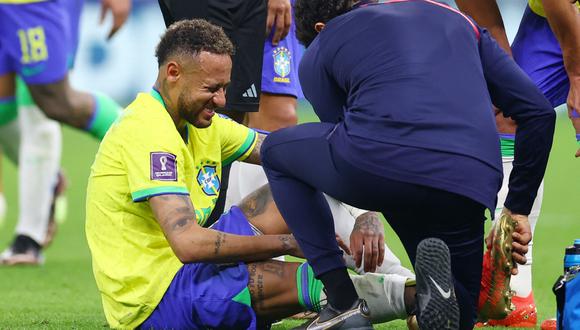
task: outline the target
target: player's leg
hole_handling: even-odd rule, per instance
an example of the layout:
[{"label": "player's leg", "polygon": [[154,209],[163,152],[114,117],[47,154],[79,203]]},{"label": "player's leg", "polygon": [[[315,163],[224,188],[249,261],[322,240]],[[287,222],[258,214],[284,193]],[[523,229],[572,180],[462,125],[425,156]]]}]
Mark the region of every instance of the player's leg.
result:
[{"label": "player's leg", "polygon": [[[49,235],[51,218],[51,210],[55,197],[55,191],[59,181],[60,162],[62,151],[62,136],[60,124],[47,118],[32,101],[24,85],[19,85],[18,95],[21,127],[27,133],[23,135],[20,152],[20,168],[19,183],[20,215],[16,233],[30,236],[44,246],[48,240],[52,240],[53,234]],[[35,208],[27,207],[31,203],[39,206]]]},{"label": "player's leg", "polygon": [[298,121],[296,110],[297,110],[297,101],[296,97],[288,95],[271,94],[263,92],[260,98],[260,106],[258,112],[252,112],[248,113],[249,117],[248,126],[252,128],[268,131],[274,131],[282,128],[296,125]]},{"label": "player's leg", "polygon": [[[351,205],[368,209],[401,209],[402,205],[415,200],[413,196],[419,188],[431,192],[435,190],[442,195],[447,194],[441,191],[390,180],[356,168],[332,152],[333,146],[327,137],[335,125],[323,123],[313,123],[285,129],[272,133],[262,147],[262,161],[277,205],[318,277],[322,280],[329,293],[329,304],[337,309],[348,310],[349,304],[356,300],[357,295],[347,274],[342,255],[335,241],[332,217],[328,205],[320,190]],[[461,305],[467,306],[466,312],[461,314],[462,323],[472,323],[475,313],[475,299],[478,293],[481,265],[481,250],[474,262],[479,263],[479,274],[475,274],[476,284],[472,285],[473,279],[462,278],[455,286],[468,286],[467,294],[458,296]],[[435,305],[439,321],[457,323],[460,315],[454,296],[448,300],[449,304]],[[468,228],[479,234],[479,246],[483,235],[483,206],[476,203],[478,207],[473,206],[474,210],[468,214]],[[415,248],[421,237],[418,233],[446,234],[445,230],[453,230],[454,224],[450,224],[448,219],[443,221],[440,227],[433,227],[426,231],[418,231],[414,238]],[[450,243],[452,259],[461,254],[461,243],[470,238],[459,236],[450,236],[444,239]],[[412,215],[423,206],[421,202],[429,198],[421,198],[406,210]],[[448,263],[436,263],[442,268],[432,268],[433,274],[449,274],[450,270],[443,265]],[[421,217],[409,216],[407,220],[408,226],[420,227]],[[447,290],[452,290],[451,278],[447,276]],[[481,215],[481,218],[474,218],[473,214]],[[448,260],[449,256],[440,255]]]},{"label": "player's leg", "polygon": [[[302,311],[308,311],[319,312],[326,303],[326,295],[323,290],[322,282],[315,277],[314,273],[308,263],[270,261],[251,263],[247,265],[249,276],[248,286],[252,300],[252,306],[259,319],[267,323],[290,316]],[[409,312],[413,310],[415,302],[415,287],[406,285],[406,278],[398,275],[392,275],[369,273],[364,275],[350,275],[359,296],[367,301],[373,323],[381,323],[406,318]]]},{"label": "player's leg", "polygon": [[[569,88],[569,83],[563,64],[562,54],[557,40],[553,34],[546,19],[535,14],[528,6],[523,17],[517,34],[512,45],[513,57],[523,70],[531,77],[534,82],[555,107],[561,104],[565,103]],[[518,275],[511,277],[510,287],[516,293],[512,300],[516,308],[508,317],[502,320],[489,320],[488,325],[511,326],[517,327],[528,326],[534,327],[537,322],[537,314],[532,289],[532,254],[533,238],[529,245],[529,249],[526,255],[527,261],[526,265],[518,265]],[[502,149],[504,173],[504,181],[498,196],[498,203],[499,209],[496,210],[496,218],[498,218],[508,191],[509,174],[512,168],[513,144],[513,139],[507,135],[502,138]],[[540,211],[543,198],[543,186],[540,186],[530,214],[529,219],[533,235]],[[488,253],[485,258],[489,258]]]},{"label": "player's leg", "polygon": [[255,128],[268,131],[273,131],[285,127],[293,126],[297,124],[297,104],[296,100],[300,93],[300,86],[298,76],[298,67],[302,54],[302,47],[299,45],[295,35],[295,25],[292,21],[290,28],[289,34],[275,46],[271,43],[274,30],[265,42],[263,50],[262,81],[262,95],[260,101],[260,108],[258,112],[249,114],[249,126]]},{"label": "player's leg", "polygon": [[[261,167],[249,164],[236,162],[232,168],[232,175],[231,180],[240,180],[248,183],[243,185],[232,185],[248,188],[257,184],[263,185],[251,193],[245,190],[238,190],[230,191],[228,198],[232,204],[236,204],[240,208],[251,224],[264,234],[282,234],[289,233],[290,231],[280,213],[274,202],[264,173]],[[325,195],[334,219],[334,224],[336,232],[348,246],[350,235],[354,227],[355,219],[348,211],[343,204],[331,197]],[[389,248],[384,244],[385,256],[382,265],[377,268],[375,272],[383,274],[397,274],[405,277],[411,279],[415,278],[414,274],[409,270],[401,265],[400,261]],[[351,255],[345,255],[346,266],[350,269],[354,270],[359,274],[364,274],[363,266],[356,268],[354,260]],[[245,169],[239,173],[239,169]],[[245,175],[237,177],[241,173]],[[235,200],[238,196],[241,200]],[[245,198],[241,199],[242,194]]]},{"label": "player's leg", "polygon": [[[39,264],[43,262],[42,249],[48,238],[54,234],[54,226],[50,226],[50,215],[55,196],[55,188],[57,184],[61,150],[61,133],[59,124],[49,119],[33,104],[24,84],[20,81],[17,88],[20,129],[15,135],[9,136],[9,141],[21,141],[17,150],[19,171],[19,214],[13,242],[2,254],[0,262],[7,265],[26,264]],[[4,130],[0,129],[0,137],[4,134]]]},{"label": "player's leg", "polygon": [[68,10],[62,2],[41,2],[15,6],[3,6],[3,18],[12,28],[7,38],[15,50],[13,57],[17,62],[17,71],[29,87],[32,96],[35,102],[48,117],[80,129],[86,130],[97,138],[102,138],[108,127],[117,117],[120,107],[109,98],[105,96],[80,92],[70,86],[67,73],[69,66],[69,48],[72,36]]}]

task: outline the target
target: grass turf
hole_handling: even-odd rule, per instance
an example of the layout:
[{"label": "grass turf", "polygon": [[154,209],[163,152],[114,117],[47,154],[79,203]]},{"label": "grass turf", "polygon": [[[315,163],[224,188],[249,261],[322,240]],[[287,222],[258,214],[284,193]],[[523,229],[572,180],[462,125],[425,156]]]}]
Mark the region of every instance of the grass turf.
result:
[{"label": "grass turf", "polygon": [[[92,274],[90,257],[84,232],[85,187],[91,164],[98,145],[93,139],[77,131],[65,128],[62,165],[69,180],[69,188],[67,192],[69,209],[67,221],[60,228],[54,243],[46,252],[47,263],[40,267],[0,267],[0,329],[101,329],[107,326],[102,310],[100,299]],[[570,123],[560,111],[555,142],[545,183],[545,197],[541,217],[534,236],[534,291],[540,320],[554,316],[555,302],[551,289],[553,283],[562,270],[563,250],[576,238],[580,238],[580,186],[578,180],[580,160],[573,157],[576,145]],[[6,196],[9,207],[6,221],[0,229],[0,248],[4,248],[11,240],[17,216],[17,170],[4,160],[3,176]],[[387,228],[387,243],[400,258],[406,266],[410,266],[402,247],[392,230]],[[397,321],[377,326],[378,329],[404,329],[406,324],[402,321]],[[273,327],[276,329],[287,329],[301,322],[286,320],[282,323]],[[301,121],[311,120],[312,116],[307,106],[302,105]]]}]

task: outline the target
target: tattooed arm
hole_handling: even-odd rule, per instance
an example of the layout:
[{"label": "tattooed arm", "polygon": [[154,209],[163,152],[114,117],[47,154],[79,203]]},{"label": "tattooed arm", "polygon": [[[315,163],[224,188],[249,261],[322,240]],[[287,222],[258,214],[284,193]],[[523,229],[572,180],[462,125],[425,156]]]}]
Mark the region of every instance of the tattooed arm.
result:
[{"label": "tattooed arm", "polygon": [[183,263],[204,262],[213,262],[218,263],[265,260],[274,257],[287,254],[297,256],[302,256],[297,243],[292,235],[276,235],[244,236],[226,233],[199,226],[195,220],[194,208],[188,195],[169,195],[157,196],[150,198],[149,202],[154,214],[175,254]]},{"label": "tattooed arm", "polygon": [[250,154],[244,161],[245,162],[258,165],[261,165],[261,160],[260,155],[261,147],[266,136],[265,134],[258,133],[256,144]]},{"label": "tattooed arm", "polygon": [[363,253],[364,255],[364,268],[365,272],[374,272],[377,266],[382,265],[384,257],[384,226],[379,218],[378,213],[369,211],[357,217],[350,238],[350,249],[355,260],[356,268],[360,267],[363,260]]}]

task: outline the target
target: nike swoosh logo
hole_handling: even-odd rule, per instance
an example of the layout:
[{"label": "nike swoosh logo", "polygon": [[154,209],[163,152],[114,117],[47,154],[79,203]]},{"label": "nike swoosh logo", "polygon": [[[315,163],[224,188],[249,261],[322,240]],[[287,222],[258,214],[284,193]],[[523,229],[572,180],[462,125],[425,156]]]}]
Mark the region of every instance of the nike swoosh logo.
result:
[{"label": "nike swoosh logo", "polygon": [[328,329],[342,322],[348,318],[360,312],[359,309],[355,309],[342,314],[336,316],[336,317],[323,322],[319,323],[319,320],[320,316],[317,317],[315,321],[310,324],[307,328],[307,330],[311,330]]},{"label": "nike swoosh logo", "polygon": [[45,67],[45,65],[41,64],[34,66],[23,67],[21,71],[21,74],[26,77],[30,77],[31,76],[36,75],[44,71]]},{"label": "nike swoosh logo", "polygon": [[451,290],[450,289],[447,291],[443,290],[437,282],[430,276],[429,277],[433,283],[436,287],[440,294],[446,299],[450,298],[451,294]]}]

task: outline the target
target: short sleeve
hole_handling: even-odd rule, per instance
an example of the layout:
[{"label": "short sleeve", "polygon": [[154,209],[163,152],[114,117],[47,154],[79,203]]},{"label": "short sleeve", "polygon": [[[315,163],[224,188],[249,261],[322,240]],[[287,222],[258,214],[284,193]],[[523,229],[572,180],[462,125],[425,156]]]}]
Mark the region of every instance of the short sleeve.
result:
[{"label": "short sleeve", "polygon": [[180,145],[179,135],[174,128],[163,129],[163,125],[159,125],[154,129],[146,129],[142,127],[134,127],[131,139],[126,141],[121,147],[121,154],[123,162],[126,168],[131,196],[134,202],[144,201],[154,196],[169,194],[189,194],[185,181],[185,148]]},{"label": "short sleeve", "polygon": [[216,125],[219,133],[220,139],[222,158],[222,166],[226,166],[237,160],[243,160],[249,156],[256,144],[257,134],[255,131],[237,123],[227,117],[219,115],[214,119],[214,123],[211,125]]}]

